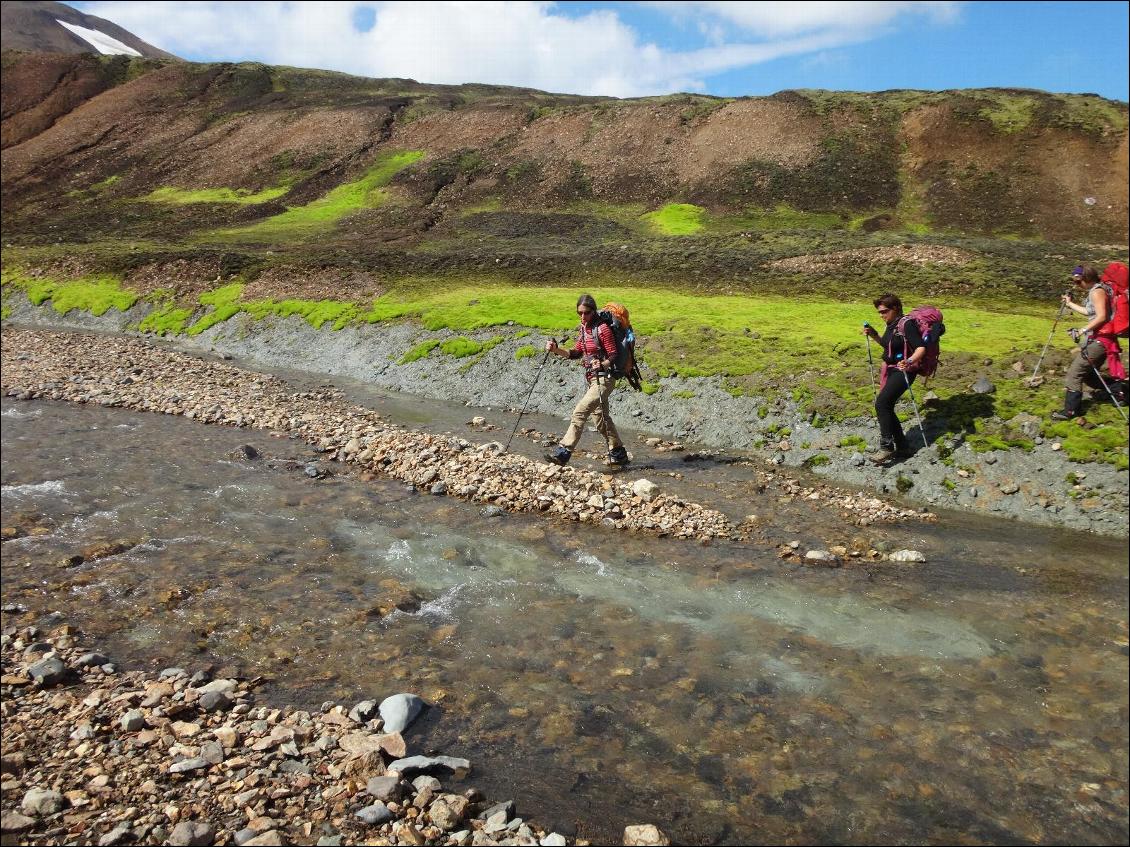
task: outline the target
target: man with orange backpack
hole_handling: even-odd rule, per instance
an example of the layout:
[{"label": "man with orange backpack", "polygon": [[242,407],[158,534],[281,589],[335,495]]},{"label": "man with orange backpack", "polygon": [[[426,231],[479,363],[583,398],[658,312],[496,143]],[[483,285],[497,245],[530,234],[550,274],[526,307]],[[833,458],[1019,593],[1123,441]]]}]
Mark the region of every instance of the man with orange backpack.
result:
[{"label": "man with orange backpack", "polygon": [[[1092,374],[1108,388],[1112,400],[1121,408],[1127,400],[1126,373],[1121,361],[1118,339],[1126,336],[1130,322],[1127,298],[1128,268],[1120,263],[1110,263],[1101,278],[1095,266],[1084,264],[1074,276],[1077,287],[1087,290],[1085,305],[1073,302],[1070,292],[1063,294],[1064,306],[1090,319],[1083,328],[1068,331],[1080,345],[1079,352],[1067,369],[1064,408],[1051,413],[1052,420],[1071,420],[1078,416],[1082,406],[1084,382],[1093,383]],[[1102,379],[1100,369],[1105,362],[1114,384],[1108,387]]]}]

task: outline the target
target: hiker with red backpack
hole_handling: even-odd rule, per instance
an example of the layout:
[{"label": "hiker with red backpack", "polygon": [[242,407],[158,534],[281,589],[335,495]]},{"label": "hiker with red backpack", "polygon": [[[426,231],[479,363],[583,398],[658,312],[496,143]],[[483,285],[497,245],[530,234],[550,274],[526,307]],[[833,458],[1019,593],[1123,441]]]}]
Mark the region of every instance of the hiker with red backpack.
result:
[{"label": "hiker with red backpack", "polygon": [[912,452],[895,411],[896,402],[909,390],[913,399],[911,385],[920,373],[928,377],[936,371],[938,356],[938,339],[944,332],[941,312],[930,306],[920,307],[904,316],[901,298],[889,292],[874,300],[873,304],[886,327],[882,336],[866,322],[862,331],[870,340],[877,340],[882,350],[882,366],[880,374],[880,388],[875,399],[875,408],[880,430],[879,450],[869,457],[873,463],[883,465],[898,457],[906,457]]},{"label": "hiker with red backpack", "polygon": [[[1068,330],[1074,340],[1079,343],[1079,351],[1068,368],[1065,380],[1066,391],[1063,409],[1051,413],[1053,420],[1070,420],[1079,416],[1082,407],[1084,382],[1096,388],[1095,381],[1099,382],[1120,409],[1127,399],[1126,373],[1121,361],[1121,349],[1117,339],[1126,336],[1130,320],[1127,305],[1128,268],[1120,263],[1110,263],[1101,277],[1095,267],[1089,264],[1081,265],[1073,276],[1077,286],[1087,291],[1085,303],[1074,303],[1070,291],[1062,296],[1063,305],[1089,319],[1084,328]],[[1110,387],[1103,378],[1100,369],[1105,362],[1114,385]]]},{"label": "hiker with red backpack", "polygon": [[[625,368],[621,351],[611,322],[617,319],[607,313],[612,304],[599,312],[592,296],[584,294],[577,301],[577,314],[580,319],[579,336],[573,347],[567,350],[559,347],[555,339],[547,340],[545,350],[566,359],[581,359],[584,365],[587,389],[573,411],[568,429],[555,449],[544,456],[547,461],[560,465],[567,464],[583,432],[586,420],[592,415],[598,432],[605,438],[609,448],[608,461],[610,465],[623,466],[629,463],[629,457],[608,410],[608,398]],[[626,310],[623,310],[622,322],[630,333]]]}]

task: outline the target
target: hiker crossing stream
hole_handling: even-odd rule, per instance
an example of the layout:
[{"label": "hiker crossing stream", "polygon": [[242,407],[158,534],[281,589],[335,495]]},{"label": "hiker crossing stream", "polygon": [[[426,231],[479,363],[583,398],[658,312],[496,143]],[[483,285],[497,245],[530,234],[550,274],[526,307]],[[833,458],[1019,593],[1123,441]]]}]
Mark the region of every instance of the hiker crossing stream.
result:
[{"label": "hiker crossing stream", "polygon": [[962,832],[968,841],[1126,841],[1127,733],[1127,579],[1122,542],[966,517],[890,530],[896,540],[930,549],[928,565],[874,563],[826,570],[783,561],[766,545],[680,541],[513,514],[489,518],[475,505],[420,493],[397,481],[346,474],[314,480],[304,472],[310,449],[294,440],[121,409],[3,400],[3,526],[16,528],[3,545],[3,598],[42,613],[60,612],[128,666],[225,666],[247,677],[266,676],[274,698],[313,710],[328,698],[348,703],[411,690],[433,705],[407,736],[410,744],[468,758],[478,787],[516,800],[523,811],[600,843],[617,841],[625,824],[652,821],[681,843],[942,841]]}]

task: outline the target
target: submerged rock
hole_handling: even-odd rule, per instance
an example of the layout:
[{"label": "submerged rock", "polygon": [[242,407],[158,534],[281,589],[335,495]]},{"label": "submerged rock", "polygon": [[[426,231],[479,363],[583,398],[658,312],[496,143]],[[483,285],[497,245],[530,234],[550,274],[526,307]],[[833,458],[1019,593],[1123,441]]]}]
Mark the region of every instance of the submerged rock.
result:
[{"label": "submerged rock", "polygon": [[645,825],[632,825],[625,827],[623,843],[627,847],[663,847],[671,843],[668,837],[654,825],[647,824]]},{"label": "submerged rock", "polygon": [[890,561],[904,563],[923,563],[927,561],[925,556],[922,552],[914,550],[904,549],[893,552],[888,557]]}]

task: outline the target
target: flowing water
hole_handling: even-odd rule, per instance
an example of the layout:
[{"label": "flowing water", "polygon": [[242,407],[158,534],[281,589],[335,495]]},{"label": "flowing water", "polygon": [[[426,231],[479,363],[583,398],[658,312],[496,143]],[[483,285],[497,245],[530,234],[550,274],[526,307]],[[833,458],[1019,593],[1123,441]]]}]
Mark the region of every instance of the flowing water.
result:
[{"label": "flowing water", "polygon": [[[513,516],[485,519],[473,505],[412,493],[402,484],[345,477],[315,481],[301,473],[310,451],[294,441],[121,410],[3,402],[2,523],[30,526],[33,534],[3,543],[3,598],[45,613],[58,610],[126,665],[197,667],[210,664],[270,680],[267,696],[306,707],[414,691],[434,705],[408,734],[410,747],[469,757],[474,784],[554,828],[613,844],[628,823],[653,822],[683,843],[1126,843],[1128,682],[1126,544],[957,516],[892,532],[896,542],[930,549],[929,565],[810,569],[780,562],[772,548],[735,545],[704,546]],[[232,451],[249,442],[266,456],[256,462],[236,458]]]}]

